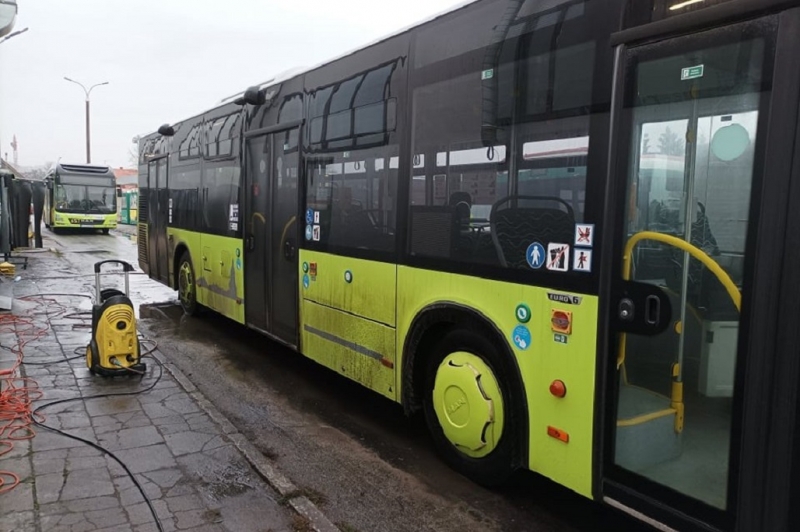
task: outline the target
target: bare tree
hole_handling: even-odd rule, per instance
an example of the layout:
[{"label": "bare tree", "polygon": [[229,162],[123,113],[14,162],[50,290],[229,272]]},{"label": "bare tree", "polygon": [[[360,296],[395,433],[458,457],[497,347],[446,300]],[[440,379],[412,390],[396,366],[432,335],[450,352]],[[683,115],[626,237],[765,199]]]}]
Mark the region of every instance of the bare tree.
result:
[{"label": "bare tree", "polygon": [[679,156],[685,154],[685,140],[680,138],[677,133],[671,130],[668,126],[665,131],[659,136],[659,149],[661,154]]}]

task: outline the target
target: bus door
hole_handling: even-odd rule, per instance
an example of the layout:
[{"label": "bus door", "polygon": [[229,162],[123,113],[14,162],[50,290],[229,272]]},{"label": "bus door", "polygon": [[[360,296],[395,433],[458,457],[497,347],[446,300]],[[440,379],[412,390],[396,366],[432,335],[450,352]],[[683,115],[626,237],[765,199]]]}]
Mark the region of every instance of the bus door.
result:
[{"label": "bus door", "polygon": [[245,308],[247,324],[292,346],[297,346],[297,303],[298,293],[296,213],[298,209],[299,127],[251,137],[246,140],[245,187],[247,193],[245,220]]},{"label": "bus door", "polygon": [[770,122],[770,104],[780,71],[774,65],[779,16],[774,16],[647,44],[619,48],[613,116],[614,130],[611,185],[615,193],[614,223],[605,232],[615,242],[611,289],[607,305],[610,323],[609,366],[605,416],[603,494],[609,504],[650,516],[682,514],[690,519],[729,529],[734,518],[741,455],[738,437],[742,426],[743,369],[761,362],[764,352],[750,352],[753,314],[748,296],[756,271],[752,264],[767,244],[759,224],[760,204],[767,172],[764,151],[777,136]]},{"label": "bus door", "polygon": [[171,212],[168,185],[167,156],[152,160],[148,164],[148,180],[150,196],[149,208],[150,212],[148,237],[150,273],[152,277],[170,286],[169,267],[169,252],[167,240],[167,226]]}]

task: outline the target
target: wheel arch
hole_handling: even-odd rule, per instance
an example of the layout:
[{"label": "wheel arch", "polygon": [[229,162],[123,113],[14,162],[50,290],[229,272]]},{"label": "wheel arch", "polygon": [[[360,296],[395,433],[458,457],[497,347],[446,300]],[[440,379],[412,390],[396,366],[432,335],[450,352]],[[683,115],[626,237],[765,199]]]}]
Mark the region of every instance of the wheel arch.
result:
[{"label": "wheel arch", "polygon": [[501,331],[493,321],[478,310],[461,304],[450,302],[440,302],[425,307],[414,317],[403,345],[401,403],[406,413],[410,415],[421,409],[424,383],[424,359],[439,338],[448,330],[460,327],[480,330],[484,334],[497,346],[512,382],[508,383],[511,399],[519,412],[519,434],[517,434],[520,456],[515,457],[519,465],[527,466],[528,461],[529,419],[524,383],[518,363],[508,342]]}]

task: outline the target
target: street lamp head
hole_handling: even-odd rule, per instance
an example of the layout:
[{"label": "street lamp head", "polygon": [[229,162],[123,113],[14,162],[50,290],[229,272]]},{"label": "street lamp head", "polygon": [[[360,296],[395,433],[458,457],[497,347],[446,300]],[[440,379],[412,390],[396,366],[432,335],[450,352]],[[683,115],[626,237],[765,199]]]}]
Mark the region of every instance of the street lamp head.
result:
[{"label": "street lamp head", "polygon": [[14,26],[15,20],[17,15],[18,9],[16,0],[0,0],[0,38],[11,32]]}]

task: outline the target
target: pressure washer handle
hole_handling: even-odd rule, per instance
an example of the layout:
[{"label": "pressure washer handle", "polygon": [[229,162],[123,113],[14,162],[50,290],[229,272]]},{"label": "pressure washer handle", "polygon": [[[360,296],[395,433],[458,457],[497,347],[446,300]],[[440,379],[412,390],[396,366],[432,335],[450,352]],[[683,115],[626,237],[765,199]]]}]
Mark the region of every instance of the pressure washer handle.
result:
[{"label": "pressure washer handle", "polygon": [[100,261],[94,264],[94,269],[95,273],[100,273],[102,265],[111,263],[114,264],[119,264],[123,266],[123,271],[127,273],[134,271],[134,267],[130,264],[125,261],[113,259],[106,260]]},{"label": "pressure washer handle", "polygon": [[100,261],[95,263],[94,266],[96,285],[96,300],[99,304],[101,301],[101,291],[100,282],[101,268],[103,264],[118,264],[122,265],[124,274],[125,292],[126,297],[129,297],[130,292],[129,289],[129,273],[135,270],[132,265],[125,261],[113,259],[111,259]]}]

